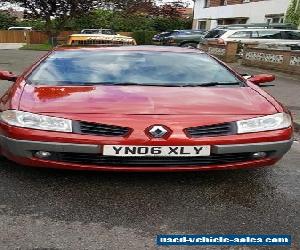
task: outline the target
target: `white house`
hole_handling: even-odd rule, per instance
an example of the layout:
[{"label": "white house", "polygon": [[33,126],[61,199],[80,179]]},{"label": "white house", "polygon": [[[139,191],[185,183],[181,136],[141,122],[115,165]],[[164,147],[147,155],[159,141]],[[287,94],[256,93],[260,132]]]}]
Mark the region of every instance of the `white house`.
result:
[{"label": "white house", "polygon": [[284,19],[284,16],[289,5],[289,0],[195,0],[194,13],[194,18],[193,29],[210,29],[214,28],[218,25],[236,24],[257,23],[282,23]]}]

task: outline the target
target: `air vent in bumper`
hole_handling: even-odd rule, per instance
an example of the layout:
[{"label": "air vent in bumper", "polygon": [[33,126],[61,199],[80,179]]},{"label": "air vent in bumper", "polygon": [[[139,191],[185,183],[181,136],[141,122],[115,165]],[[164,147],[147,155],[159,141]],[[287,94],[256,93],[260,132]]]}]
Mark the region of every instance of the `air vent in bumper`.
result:
[{"label": "air vent in bumper", "polygon": [[253,153],[246,153],[224,154],[217,154],[206,157],[123,157],[105,156],[98,154],[69,153],[63,152],[65,153],[54,153],[51,159],[52,160],[61,162],[72,163],[83,165],[113,166],[125,166],[123,167],[138,166],[153,167],[184,166],[203,166],[225,164],[232,163],[236,163],[253,160]]},{"label": "air vent in bumper", "polygon": [[203,126],[196,127],[192,127],[185,129],[185,133],[186,133],[188,137],[207,137],[220,136],[236,134],[237,130],[235,123],[221,123],[223,124],[218,124]]},{"label": "air vent in bumper", "polygon": [[123,137],[127,135],[131,132],[131,129],[127,127],[116,126],[114,125],[100,124],[87,122],[83,122],[79,121],[81,122],[73,122],[73,132],[75,133],[88,135],[105,136],[113,137],[114,136],[123,136]]}]

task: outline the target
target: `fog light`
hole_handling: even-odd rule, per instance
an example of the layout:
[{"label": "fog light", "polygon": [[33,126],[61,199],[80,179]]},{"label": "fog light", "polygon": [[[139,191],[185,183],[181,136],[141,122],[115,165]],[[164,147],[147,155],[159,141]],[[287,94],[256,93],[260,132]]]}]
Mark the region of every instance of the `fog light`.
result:
[{"label": "fog light", "polygon": [[253,153],[253,158],[258,159],[264,158],[268,155],[267,154],[266,152],[255,152],[257,153]]},{"label": "fog light", "polygon": [[51,157],[52,154],[50,152],[44,151],[38,151],[34,154],[35,156],[36,157],[41,159],[45,159]]}]

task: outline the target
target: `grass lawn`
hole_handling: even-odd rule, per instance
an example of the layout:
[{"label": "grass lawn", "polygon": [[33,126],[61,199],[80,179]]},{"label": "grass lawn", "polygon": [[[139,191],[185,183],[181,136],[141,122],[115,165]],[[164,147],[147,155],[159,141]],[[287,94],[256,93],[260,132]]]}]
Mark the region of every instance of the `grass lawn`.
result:
[{"label": "grass lawn", "polygon": [[20,48],[20,50],[30,50],[43,51],[47,51],[52,49],[53,47],[52,45],[48,44],[27,44]]}]

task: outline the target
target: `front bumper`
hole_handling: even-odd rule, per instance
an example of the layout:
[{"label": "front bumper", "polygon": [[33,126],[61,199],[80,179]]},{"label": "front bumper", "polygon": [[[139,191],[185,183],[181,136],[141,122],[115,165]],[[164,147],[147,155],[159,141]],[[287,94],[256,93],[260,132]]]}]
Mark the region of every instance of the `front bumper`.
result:
[{"label": "front bumper", "polygon": [[20,164],[41,167],[47,167],[73,169],[119,171],[191,171],[200,170],[223,169],[232,169],[239,168],[256,167],[272,165],[278,161],[291,147],[294,139],[272,142],[248,143],[240,144],[218,145],[212,145],[212,154],[216,155],[245,153],[266,152],[270,152],[266,158],[259,159],[255,159],[248,161],[224,164],[205,166],[165,166],[161,167],[141,166],[107,166],[85,165],[77,164],[70,162],[63,162],[41,159],[33,157],[33,152],[40,151],[46,151],[56,153],[64,153],[97,154],[101,155],[101,146],[93,144],[62,143],[56,142],[50,142],[34,141],[13,139],[5,136],[0,136],[0,144],[2,153],[8,158]]}]

